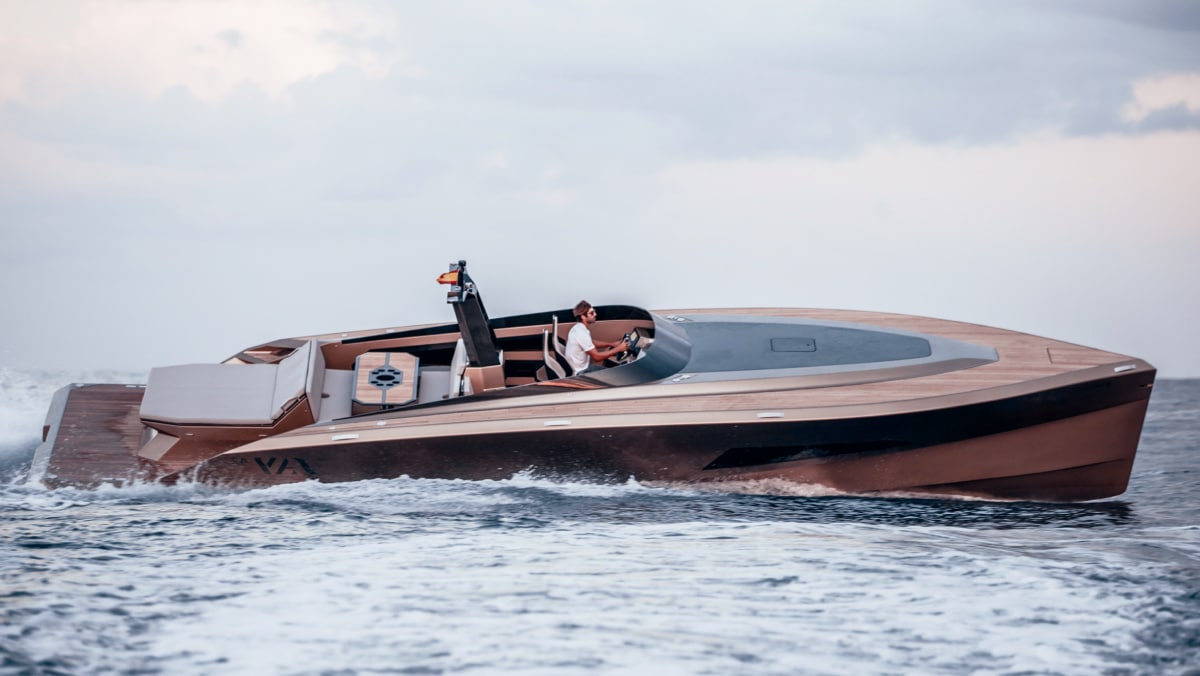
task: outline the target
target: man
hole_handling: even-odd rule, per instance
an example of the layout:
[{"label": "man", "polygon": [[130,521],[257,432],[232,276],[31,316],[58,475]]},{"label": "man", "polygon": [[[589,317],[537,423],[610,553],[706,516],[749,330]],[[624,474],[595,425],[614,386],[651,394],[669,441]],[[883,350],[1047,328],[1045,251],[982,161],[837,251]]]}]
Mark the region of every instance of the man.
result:
[{"label": "man", "polygon": [[593,340],[589,327],[597,321],[596,310],[584,299],[576,305],[573,312],[577,322],[570,331],[566,342],[565,355],[576,376],[584,372],[608,358],[627,350],[629,345],[624,341],[613,343]]}]

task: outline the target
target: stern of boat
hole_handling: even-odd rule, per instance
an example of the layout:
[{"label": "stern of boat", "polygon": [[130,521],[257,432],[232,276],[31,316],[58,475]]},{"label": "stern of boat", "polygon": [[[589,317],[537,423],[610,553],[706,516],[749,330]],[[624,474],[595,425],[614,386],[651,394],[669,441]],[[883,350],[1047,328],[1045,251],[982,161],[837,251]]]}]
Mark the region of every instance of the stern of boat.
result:
[{"label": "stern of boat", "polygon": [[153,463],[136,455],[143,442],[146,429],[139,418],[139,409],[145,390],[144,385],[124,384],[83,384],[76,383],[61,388],[54,394],[42,428],[42,442],[36,450],[31,464],[28,480],[51,488],[68,487],[93,487],[103,484],[123,485],[134,481],[152,478],[159,473]]}]

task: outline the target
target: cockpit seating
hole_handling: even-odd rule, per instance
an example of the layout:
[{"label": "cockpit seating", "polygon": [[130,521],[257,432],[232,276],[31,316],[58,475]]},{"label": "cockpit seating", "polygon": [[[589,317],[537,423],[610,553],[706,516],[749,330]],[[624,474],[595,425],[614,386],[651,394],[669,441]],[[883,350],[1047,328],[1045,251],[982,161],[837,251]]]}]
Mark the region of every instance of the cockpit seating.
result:
[{"label": "cockpit seating", "polygon": [[565,345],[561,339],[559,329],[559,324],[557,315],[552,315],[552,327],[551,338],[553,342],[554,349],[558,356],[562,358],[565,363],[566,357]]},{"label": "cockpit seating", "polygon": [[450,374],[447,394],[447,398],[454,398],[474,393],[470,379],[463,377],[469,362],[464,340],[458,339],[450,366]]},{"label": "cockpit seating", "polygon": [[[558,359],[550,352],[551,334],[549,330],[543,328],[543,347],[542,351],[543,355],[544,366],[539,368],[536,373],[536,378],[539,382],[556,378],[560,379],[566,377],[565,369],[559,364]],[[553,339],[556,343],[558,339]],[[556,319],[554,324],[557,325]]]}]

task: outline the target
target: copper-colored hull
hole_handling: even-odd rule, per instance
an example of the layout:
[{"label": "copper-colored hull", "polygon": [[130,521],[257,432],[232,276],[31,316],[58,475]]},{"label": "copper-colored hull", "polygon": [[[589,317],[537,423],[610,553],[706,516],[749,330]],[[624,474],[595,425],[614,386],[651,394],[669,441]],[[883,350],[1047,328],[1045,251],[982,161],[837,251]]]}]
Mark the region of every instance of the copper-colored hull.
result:
[{"label": "copper-colored hull", "polygon": [[1060,420],[957,442],[886,455],[843,459],[835,462],[795,465],[739,475],[745,479],[780,478],[825,486],[852,493],[891,492],[1052,501],[1081,501],[1116,496],[1126,490],[1148,399]]},{"label": "copper-colored hull", "polygon": [[1081,501],[1116,496],[1126,489],[1146,404],[1144,400],[1061,420],[937,446],[881,453],[870,451],[736,469],[704,469],[724,449],[722,436],[742,436],[743,430],[684,429],[680,428],[601,430],[558,435],[510,434],[367,443],[356,445],[302,447],[265,453],[231,453],[208,462],[184,476],[191,480],[245,486],[260,486],[307,480],[346,481],[407,475],[416,478],[502,479],[529,468],[547,476],[621,481],[631,476],[650,481],[685,482],[737,482],[771,480],[816,485],[852,494],[899,493],[1049,501]]}]

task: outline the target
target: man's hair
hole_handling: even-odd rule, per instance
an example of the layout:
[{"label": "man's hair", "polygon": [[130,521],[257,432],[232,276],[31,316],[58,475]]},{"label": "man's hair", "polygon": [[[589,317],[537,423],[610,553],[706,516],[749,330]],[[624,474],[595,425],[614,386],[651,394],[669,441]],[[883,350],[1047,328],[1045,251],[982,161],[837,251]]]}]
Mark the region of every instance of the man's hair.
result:
[{"label": "man's hair", "polygon": [[588,313],[593,307],[587,300],[581,300],[574,308],[573,313],[575,317],[580,317]]}]

